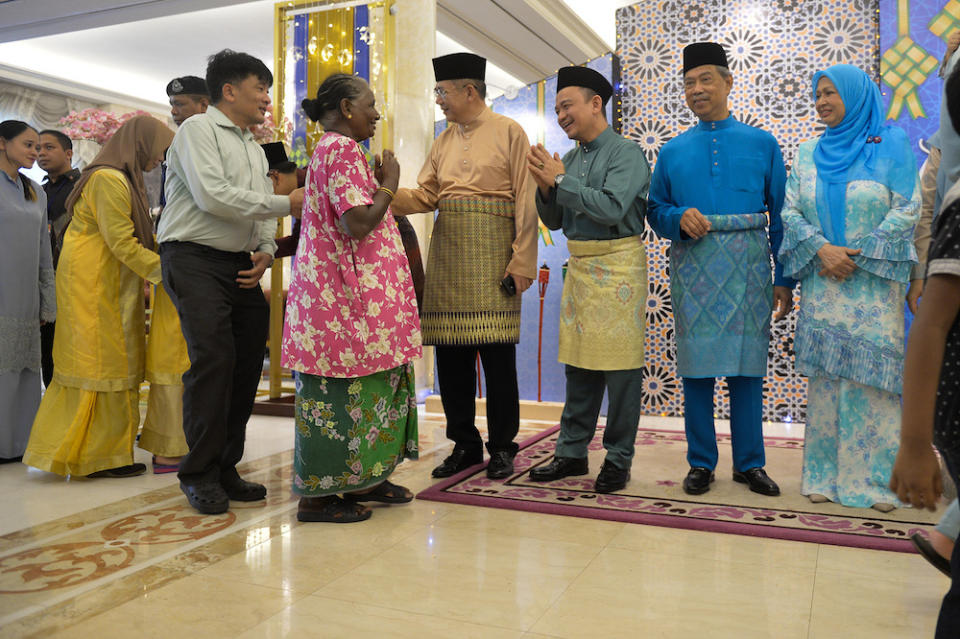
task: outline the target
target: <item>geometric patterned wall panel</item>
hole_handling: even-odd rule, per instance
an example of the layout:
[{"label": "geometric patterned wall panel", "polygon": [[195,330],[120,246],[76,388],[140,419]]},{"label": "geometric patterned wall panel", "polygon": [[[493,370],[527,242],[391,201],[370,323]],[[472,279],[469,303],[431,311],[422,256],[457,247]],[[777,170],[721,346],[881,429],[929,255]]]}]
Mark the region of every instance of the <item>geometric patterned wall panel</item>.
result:
[{"label": "geometric patterned wall panel", "polygon": [[[682,48],[689,43],[708,40],[721,42],[727,50],[734,82],[729,102],[732,114],[739,120],[771,132],[780,143],[788,169],[799,144],[820,134],[823,126],[816,122],[810,80],[816,71],[840,62],[854,64],[879,80],[877,1],[865,0],[650,0],[617,10],[617,50],[621,63],[623,134],[641,144],[652,166],[661,147],[671,138],[695,124],[696,119],[684,102],[682,86]],[[647,334],[647,375],[644,414],[682,415],[682,390],[676,371],[666,252],[668,243],[647,230],[649,285]],[[764,419],[776,421],[805,421],[806,381],[793,370],[793,345],[796,311],[774,326],[765,388]],[[717,390],[717,415],[726,418],[730,412],[725,384],[720,383]]]}]

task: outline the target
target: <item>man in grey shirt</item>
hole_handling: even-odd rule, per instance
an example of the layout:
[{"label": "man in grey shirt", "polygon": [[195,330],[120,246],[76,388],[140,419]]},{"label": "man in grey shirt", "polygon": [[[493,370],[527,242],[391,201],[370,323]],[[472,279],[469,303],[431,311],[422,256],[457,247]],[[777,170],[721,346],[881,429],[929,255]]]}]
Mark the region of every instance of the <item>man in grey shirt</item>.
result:
[{"label": "man in grey shirt", "polygon": [[178,312],[192,365],[184,375],[183,422],[189,453],[181,459],[178,477],[190,504],[203,514],[226,512],[230,500],[253,501],[265,498],[265,486],[243,480],[235,469],[243,454],[245,431],[261,375],[269,321],[268,307],[258,281],[274,258],[276,218],[299,213],[304,193],[299,188],[288,196],[274,196],[265,155],[248,129],[264,121],[273,75],[259,59],[226,49],[210,57],[205,77],[212,102],[206,113],[194,116],[182,124],[167,154],[166,203],[158,231],[164,284]]}]

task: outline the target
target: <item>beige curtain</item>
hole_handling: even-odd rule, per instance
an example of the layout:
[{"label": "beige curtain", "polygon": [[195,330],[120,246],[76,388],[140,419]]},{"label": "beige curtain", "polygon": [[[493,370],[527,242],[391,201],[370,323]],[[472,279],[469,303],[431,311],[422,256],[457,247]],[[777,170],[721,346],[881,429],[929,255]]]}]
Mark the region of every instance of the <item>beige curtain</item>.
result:
[{"label": "beige curtain", "polygon": [[0,121],[8,119],[17,119],[27,122],[39,130],[52,128],[56,130],[59,120],[71,111],[97,106],[93,103],[59,94],[35,89],[7,82],[0,81]]}]

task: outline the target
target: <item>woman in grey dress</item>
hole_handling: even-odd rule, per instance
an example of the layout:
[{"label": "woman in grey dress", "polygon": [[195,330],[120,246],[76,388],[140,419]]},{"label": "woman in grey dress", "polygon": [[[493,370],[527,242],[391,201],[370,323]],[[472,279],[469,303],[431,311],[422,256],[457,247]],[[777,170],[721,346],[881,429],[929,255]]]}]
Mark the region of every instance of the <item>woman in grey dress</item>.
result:
[{"label": "woman in grey dress", "polygon": [[46,195],[40,186],[19,172],[21,168],[31,169],[38,155],[39,133],[24,122],[8,120],[0,123],[0,463],[18,461],[24,453],[41,394],[40,369],[40,325],[54,321],[56,309],[54,275],[47,223]]}]

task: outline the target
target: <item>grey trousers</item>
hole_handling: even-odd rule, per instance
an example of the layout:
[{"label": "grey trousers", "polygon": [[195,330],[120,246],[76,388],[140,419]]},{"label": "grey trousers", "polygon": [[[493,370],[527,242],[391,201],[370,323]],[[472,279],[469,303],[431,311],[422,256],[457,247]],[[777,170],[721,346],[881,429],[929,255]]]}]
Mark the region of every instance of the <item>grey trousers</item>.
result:
[{"label": "grey trousers", "polygon": [[643,369],[604,371],[589,370],[565,365],[566,391],[565,403],[561,419],[561,428],[555,454],[559,457],[586,458],[588,446],[595,433],[605,388],[609,398],[607,421],[603,437],[603,445],[606,451],[606,461],[621,469],[631,468],[642,400]]}]

